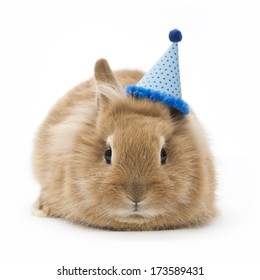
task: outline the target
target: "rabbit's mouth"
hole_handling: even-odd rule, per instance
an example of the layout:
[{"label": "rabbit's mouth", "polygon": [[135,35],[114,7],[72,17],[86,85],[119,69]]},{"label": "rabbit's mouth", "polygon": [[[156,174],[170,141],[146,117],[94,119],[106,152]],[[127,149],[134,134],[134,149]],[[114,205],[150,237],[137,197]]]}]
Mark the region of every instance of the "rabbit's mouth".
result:
[{"label": "rabbit's mouth", "polygon": [[148,219],[139,213],[134,214],[134,213],[130,215],[120,216],[116,216],[114,217],[117,221],[125,223],[129,223],[142,224],[146,222],[147,222]]},{"label": "rabbit's mouth", "polygon": [[133,206],[129,209],[120,209],[113,211],[113,217],[117,220],[122,222],[139,223],[143,223],[143,222],[160,215],[159,211],[158,210],[150,209],[144,209],[143,207],[139,206]]}]

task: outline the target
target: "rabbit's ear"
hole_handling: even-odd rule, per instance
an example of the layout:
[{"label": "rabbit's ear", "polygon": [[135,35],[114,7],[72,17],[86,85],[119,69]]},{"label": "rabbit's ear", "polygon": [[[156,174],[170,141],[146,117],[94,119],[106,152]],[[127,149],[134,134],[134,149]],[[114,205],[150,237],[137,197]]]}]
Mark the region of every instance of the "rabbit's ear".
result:
[{"label": "rabbit's ear", "polygon": [[104,108],[109,107],[111,101],[116,100],[117,100],[122,97],[124,93],[122,88],[119,83],[114,76],[107,61],[104,59],[100,59],[96,62],[95,67],[95,78],[97,86],[97,97],[98,107],[101,107],[100,106]]}]

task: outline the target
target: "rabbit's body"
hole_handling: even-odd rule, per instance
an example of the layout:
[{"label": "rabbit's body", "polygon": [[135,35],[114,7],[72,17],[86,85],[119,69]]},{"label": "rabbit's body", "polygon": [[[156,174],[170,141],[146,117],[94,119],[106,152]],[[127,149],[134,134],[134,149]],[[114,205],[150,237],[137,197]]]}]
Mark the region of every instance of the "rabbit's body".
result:
[{"label": "rabbit's body", "polygon": [[[214,169],[210,153],[201,127],[193,113],[184,116],[162,104],[126,95],[122,89],[127,85],[137,83],[144,73],[137,71],[117,71],[113,75],[105,61],[101,60],[96,64],[95,78],[83,83],[71,91],[54,106],[38,132],[34,153],[34,168],[35,174],[42,187],[41,193],[36,207],[47,216],[61,217],[74,222],[96,227],[118,230],[149,230],[175,228],[203,224],[216,214],[214,203],[215,179]],[[110,149],[111,162],[105,157],[107,149]],[[162,158],[162,149],[167,154]]]}]

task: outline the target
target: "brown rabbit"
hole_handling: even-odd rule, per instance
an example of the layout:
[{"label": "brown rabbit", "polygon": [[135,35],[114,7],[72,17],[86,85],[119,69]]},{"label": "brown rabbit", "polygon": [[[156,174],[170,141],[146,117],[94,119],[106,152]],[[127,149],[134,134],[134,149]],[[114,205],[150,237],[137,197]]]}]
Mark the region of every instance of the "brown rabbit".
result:
[{"label": "brown rabbit", "polygon": [[203,224],[216,214],[215,203],[215,176],[213,163],[203,131],[193,112],[188,115],[182,115],[176,110],[160,103],[138,98],[125,94],[123,89],[129,84],[135,84],[143,76],[143,72],[123,70],[113,73],[105,60],[101,59],[95,64],[95,78],[81,84],[71,91],[56,104],[40,128],[36,140],[33,160],[35,174],[42,187],[40,196],[36,204],[39,214],[66,219],[73,222],[95,227],[116,230],[158,230],[192,226]]}]

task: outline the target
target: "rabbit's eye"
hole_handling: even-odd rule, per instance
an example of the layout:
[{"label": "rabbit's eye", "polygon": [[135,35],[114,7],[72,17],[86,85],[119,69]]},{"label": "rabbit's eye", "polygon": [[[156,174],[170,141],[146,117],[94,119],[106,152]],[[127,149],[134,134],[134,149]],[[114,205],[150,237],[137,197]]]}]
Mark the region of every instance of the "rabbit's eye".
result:
[{"label": "rabbit's eye", "polygon": [[104,156],[105,159],[107,164],[111,164],[112,150],[110,147],[106,149]]},{"label": "rabbit's eye", "polygon": [[166,163],[167,158],[167,154],[165,149],[163,147],[161,150],[161,163],[162,165]]}]

